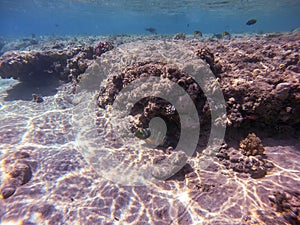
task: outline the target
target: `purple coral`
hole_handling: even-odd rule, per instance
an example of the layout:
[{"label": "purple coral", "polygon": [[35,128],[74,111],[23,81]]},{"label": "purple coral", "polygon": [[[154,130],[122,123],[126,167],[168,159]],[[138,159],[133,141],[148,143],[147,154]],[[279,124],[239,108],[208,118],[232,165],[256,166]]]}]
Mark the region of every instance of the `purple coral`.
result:
[{"label": "purple coral", "polygon": [[95,48],[94,54],[97,56],[101,56],[104,53],[108,51],[113,49],[114,47],[112,43],[110,42],[108,42],[104,41],[103,43],[101,40]]}]

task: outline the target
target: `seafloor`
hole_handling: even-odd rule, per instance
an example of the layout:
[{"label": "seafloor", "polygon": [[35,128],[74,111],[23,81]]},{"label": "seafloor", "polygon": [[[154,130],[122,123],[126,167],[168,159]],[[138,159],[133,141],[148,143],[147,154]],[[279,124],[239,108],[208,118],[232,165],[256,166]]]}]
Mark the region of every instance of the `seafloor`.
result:
[{"label": "seafloor", "polygon": [[[0,224],[7,224],[163,224],[240,224],[300,224],[300,60],[299,47],[300,33],[296,31],[291,33],[277,33],[254,35],[233,35],[225,39],[205,37],[137,36],[124,35],[76,37],[33,37],[18,39],[0,38],[0,44],[0,147],[1,175]],[[169,120],[175,131],[167,133],[165,144],[156,149],[134,136],[122,136],[127,116],[121,111],[133,106],[126,101],[136,96],[120,96],[124,108],[114,108],[110,107],[125,86],[140,77],[165,76],[186,89],[196,106],[200,117],[201,130],[194,154],[183,157],[184,165],[175,175],[167,178],[163,171],[158,171],[166,179],[158,179],[148,170],[164,159],[169,159],[171,169],[167,166],[162,169],[173,170],[172,157],[182,157],[173,150],[176,146],[173,142],[177,137],[178,120],[174,113]],[[131,111],[131,118],[139,122],[129,125],[134,132],[141,131],[142,137],[147,130],[144,123],[156,116],[165,103],[154,99]],[[203,93],[215,93],[219,88],[224,96],[224,108],[226,114],[212,120],[210,113],[215,101],[208,102]],[[209,130],[216,122],[227,125],[221,146],[209,141]],[[202,93],[189,75],[190,68],[196,68],[200,74],[211,74],[204,82]],[[166,93],[171,96],[167,83],[161,84],[165,92],[160,92],[158,84],[153,82],[151,86],[157,94]],[[162,139],[158,133],[156,140],[145,137],[151,143]],[[143,93],[144,85],[139,85],[137,93]],[[168,118],[169,112],[162,115]],[[193,126],[194,120],[187,125]]]}]

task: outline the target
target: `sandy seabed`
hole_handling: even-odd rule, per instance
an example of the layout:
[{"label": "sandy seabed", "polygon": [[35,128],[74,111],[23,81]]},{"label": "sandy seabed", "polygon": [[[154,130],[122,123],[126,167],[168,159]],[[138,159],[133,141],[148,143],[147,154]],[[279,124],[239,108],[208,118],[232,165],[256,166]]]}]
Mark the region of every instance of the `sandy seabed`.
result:
[{"label": "sandy seabed", "polygon": [[[189,224],[299,224],[300,216],[300,147],[299,142],[300,105],[299,32],[281,34],[247,35],[234,35],[228,40],[210,38],[175,40],[169,36],[51,37],[27,38],[11,41],[3,39],[0,61],[0,137],[1,185],[0,220],[2,224]],[[110,79],[131,66],[130,71],[136,71],[135,62],[153,61],[180,66],[188,58],[213,76],[214,80],[208,82],[209,89],[213,89],[217,82],[224,95],[227,114],[224,119],[227,127],[224,144],[208,157],[203,153],[201,143],[193,156],[188,157],[186,164],[178,173],[166,180],[151,179],[143,168],[159,156],[167,157],[170,153],[151,148],[138,138],[124,139],[116,128],[110,109],[98,108],[100,86],[109,90]],[[252,131],[259,137],[264,148],[264,154],[246,156],[241,153],[240,142]],[[260,163],[257,169],[247,170],[246,160]]]}]

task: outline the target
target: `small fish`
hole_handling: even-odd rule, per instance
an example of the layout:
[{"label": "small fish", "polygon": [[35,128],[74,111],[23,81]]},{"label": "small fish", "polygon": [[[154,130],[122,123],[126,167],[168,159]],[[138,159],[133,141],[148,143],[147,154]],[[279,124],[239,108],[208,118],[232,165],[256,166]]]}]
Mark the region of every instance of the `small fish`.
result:
[{"label": "small fish", "polygon": [[186,37],[185,33],[181,32],[179,33],[177,33],[174,37],[175,40],[184,40]]},{"label": "small fish", "polygon": [[144,30],[148,31],[153,34],[157,34],[156,29],[151,27],[147,28]]},{"label": "small fish", "polygon": [[229,32],[225,31],[222,33],[222,38],[225,38],[230,39],[231,35]]},{"label": "small fish", "polygon": [[246,25],[252,25],[256,23],[258,21],[255,19],[251,19],[247,21]]},{"label": "small fish", "polygon": [[198,37],[202,37],[202,32],[198,30],[196,30],[193,32],[194,38]]},{"label": "small fish", "polygon": [[135,136],[139,138],[140,139],[146,139],[150,137],[151,136],[151,132],[150,129],[146,129],[140,128],[135,131]]},{"label": "small fish", "polygon": [[222,34],[217,33],[213,35],[212,38],[221,39],[222,38]]}]

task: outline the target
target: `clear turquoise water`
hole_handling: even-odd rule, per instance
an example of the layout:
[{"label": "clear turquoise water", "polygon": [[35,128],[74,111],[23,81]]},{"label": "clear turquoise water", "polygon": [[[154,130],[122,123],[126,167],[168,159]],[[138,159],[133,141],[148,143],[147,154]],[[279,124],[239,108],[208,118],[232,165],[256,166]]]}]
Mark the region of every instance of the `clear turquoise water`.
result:
[{"label": "clear turquoise water", "polygon": [[[234,0],[230,1],[226,0],[167,0],[163,1],[155,0],[146,1],[140,0],[115,0],[111,1],[99,0],[64,0],[60,1],[56,0],[47,1],[37,0],[0,0],[0,35],[29,35],[33,34],[40,35],[55,34],[53,35],[74,34],[147,34],[146,27],[152,27],[156,28],[158,33],[163,34],[167,34],[181,32],[191,33],[195,30],[200,30],[204,33],[220,33],[225,30],[234,33],[270,32],[289,31],[299,27],[300,23],[300,0]],[[253,18],[257,19],[257,23],[251,26],[247,26],[246,22]]]}]

